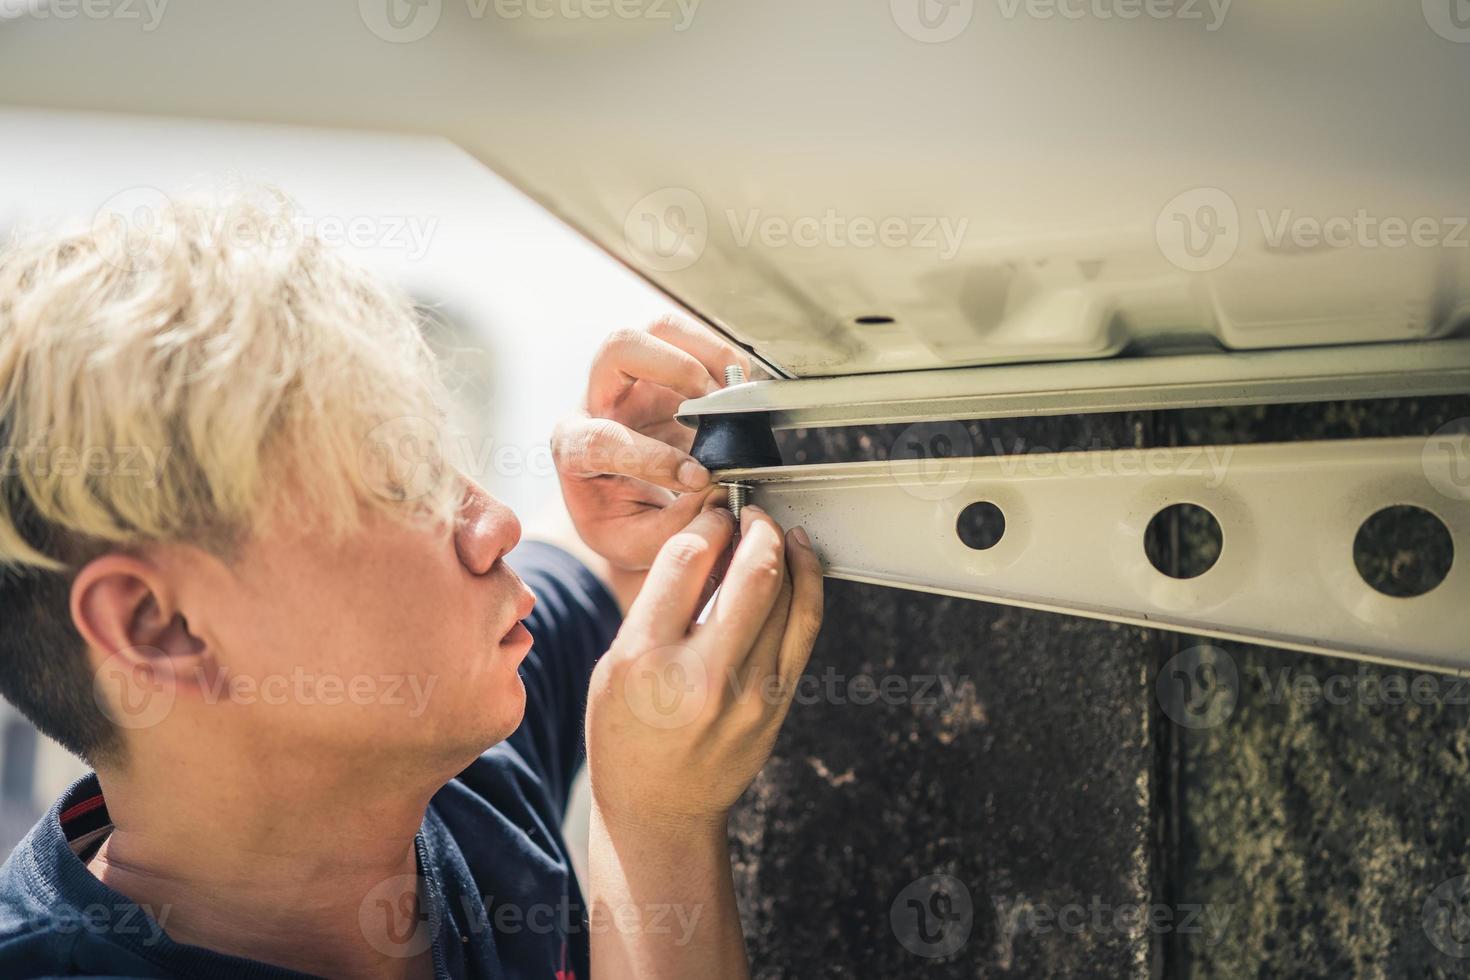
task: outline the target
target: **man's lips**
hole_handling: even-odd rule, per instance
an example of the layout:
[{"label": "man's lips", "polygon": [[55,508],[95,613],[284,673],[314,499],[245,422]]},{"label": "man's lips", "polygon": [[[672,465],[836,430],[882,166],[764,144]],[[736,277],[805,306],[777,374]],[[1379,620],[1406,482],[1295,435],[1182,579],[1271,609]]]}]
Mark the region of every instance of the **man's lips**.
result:
[{"label": "man's lips", "polygon": [[517,621],[499,642],[502,647],[516,647],[524,645],[527,650],[532,644],[532,636],[524,623]]},{"label": "man's lips", "polygon": [[514,647],[523,646],[529,651],[532,640],[531,634],[523,621],[532,614],[536,601],[535,596],[522,584],[515,610],[515,620],[499,642],[502,647]]}]

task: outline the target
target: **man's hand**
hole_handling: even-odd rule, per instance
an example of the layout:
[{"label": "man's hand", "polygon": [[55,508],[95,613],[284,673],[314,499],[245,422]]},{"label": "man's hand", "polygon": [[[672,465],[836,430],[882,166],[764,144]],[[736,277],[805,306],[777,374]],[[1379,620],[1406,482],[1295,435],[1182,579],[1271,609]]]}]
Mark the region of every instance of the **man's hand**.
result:
[{"label": "man's hand", "polygon": [[755,506],[745,508],[743,532],[707,621],[692,623],[708,596],[734,529],[728,510],[707,510],[665,544],[614,643],[594,672],[589,695],[587,735],[594,798],[605,821],[646,825],[723,824],[727,812],[767,760],[821,624],[823,590],[820,563],[800,528],[786,534]]},{"label": "man's hand", "polygon": [[[726,813],[767,761],[818,632],[822,614],[821,566],[802,529],[785,533],[754,505],[743,510],[743,530],[711,612],[703,624],[693,623],[720,574],[735,529],[727,510],[706,510],[664,544],[613,645],[595,670],[589,694],[587,738],[593,797],[589,892],[594,980],[710,976],[739,980],[748,970],[728,859]],[[602,928],[612,920],[655,907],[670,909],[691,927],[681,935]]]},{"label": "man's hand", "polygon": [[711,482],[709,472],[689,455],[694,432],[673,419],[681,401],[706,395],[721,387],[724,368],[734,363],[750,370],[749,357],[704,328],[669,316],[644,331],[623,330],[613,334],[598,352],[591,371],[583,412],[558,424],[551,443],[568,513],[581,540],[619,572],[644,572],[666,540],[698,515]]}]

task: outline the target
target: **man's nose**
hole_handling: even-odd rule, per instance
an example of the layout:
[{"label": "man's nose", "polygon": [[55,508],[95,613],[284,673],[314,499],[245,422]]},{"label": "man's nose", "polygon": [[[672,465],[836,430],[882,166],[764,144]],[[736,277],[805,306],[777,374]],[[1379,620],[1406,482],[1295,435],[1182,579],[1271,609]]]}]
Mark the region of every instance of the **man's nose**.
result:
[{"label": "man's nose", "polygon": [[467,482],[455,533],[455,546],[460,561],[473,575],[486,574],[496,562],[515,547],[521,536],[521,526],[519,520],[511,510],[472,481]]}]

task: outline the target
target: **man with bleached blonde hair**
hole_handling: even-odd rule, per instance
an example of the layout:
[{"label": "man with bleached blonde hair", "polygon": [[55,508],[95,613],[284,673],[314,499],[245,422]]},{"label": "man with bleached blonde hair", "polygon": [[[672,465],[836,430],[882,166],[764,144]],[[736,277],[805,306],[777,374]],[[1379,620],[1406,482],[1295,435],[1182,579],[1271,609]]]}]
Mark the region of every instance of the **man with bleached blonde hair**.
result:
[{"label": "man with bleached blonde hair", "polygon": [[[680,400],[709,393],[743,353],[679,318],[612,335],[597,354],[582,407],[552,438],[569,521],[553,543],[521,543],[518,519],[449,462],[436,444],[447,423],[444,390],[410,303],[304,235],[275,235],[291,206],[273,196],[168,206],[166,235],[115,224],[13,244],[0,260],[0,694],[96,769],[64,794],[0,869],[0,977],[742,977],[747,971],[726,846],[726,813],[766,761],[821,622],[821,567],[805,535],[747,507],[740,532],[672,415]],[[574,877],[559,827],[585,741],[594,799],[587,892]],[[719,594],[702,622],[694,622],[718,583]]]}]

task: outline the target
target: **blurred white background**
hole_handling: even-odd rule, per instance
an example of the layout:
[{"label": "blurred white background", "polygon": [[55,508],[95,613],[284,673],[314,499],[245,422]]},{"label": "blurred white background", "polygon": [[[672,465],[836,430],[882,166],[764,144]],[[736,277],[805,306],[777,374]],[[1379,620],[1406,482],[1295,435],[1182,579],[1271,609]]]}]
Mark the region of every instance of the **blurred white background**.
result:
[{"label": "blurred white background", "polygon": [[[670,302],[456,147],[441,140],[239,124],[0,110],[0,139],[7,161],[0,173],[0,235],[92,219],[99,209],[154,195],[213,189],[235,182],[276,185],[298,201],[311,227],[329,241],[340,236],[344,254],[400,282],[421,304],[435,308],[448,325],[454,367],[474,441],[477,479],[528,520],[559,492],[544,449],[556,418],[576,408],[592,355],[602,337],[616,327],[641,325],[670,310]],[[11,708],[0,701],[0,857],[6,855],[44,809],[85,768],[64,751],[36,736]]]}]

